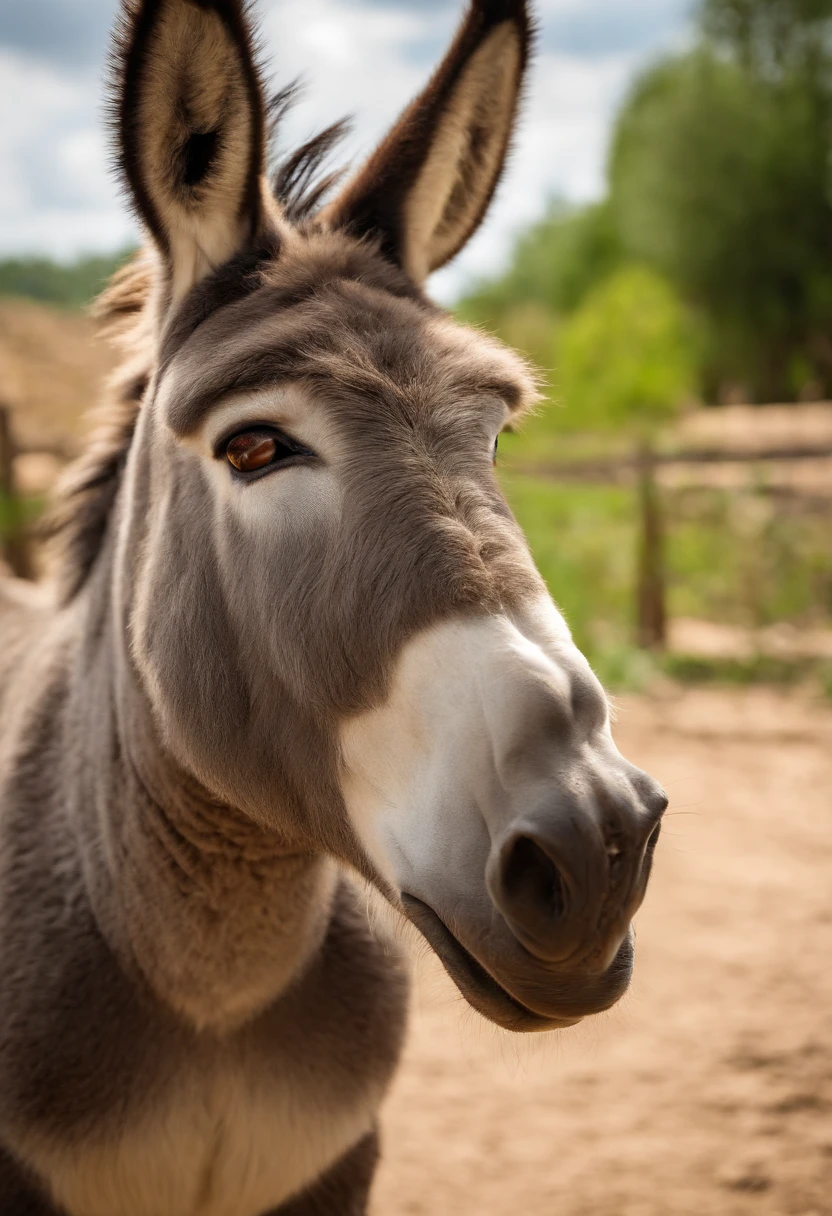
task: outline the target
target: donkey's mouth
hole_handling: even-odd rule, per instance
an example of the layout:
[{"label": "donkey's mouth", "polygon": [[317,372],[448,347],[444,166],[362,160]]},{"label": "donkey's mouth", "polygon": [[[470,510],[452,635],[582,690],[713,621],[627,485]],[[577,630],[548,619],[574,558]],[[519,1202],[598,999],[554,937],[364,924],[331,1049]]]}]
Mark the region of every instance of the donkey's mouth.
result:
[{"label": "donkey's mouth", "polygon": [[459,941],[430,906],[412,895],[403,893],[401,898],[407,917],[423,935],[462,994],[471,1006],[484,1017],[505,1029],[517,1032],[538,1032],[567,1028],[579,1022],[582,1017],[548,1017],[532,1011],[509,993],[496,980]]}]

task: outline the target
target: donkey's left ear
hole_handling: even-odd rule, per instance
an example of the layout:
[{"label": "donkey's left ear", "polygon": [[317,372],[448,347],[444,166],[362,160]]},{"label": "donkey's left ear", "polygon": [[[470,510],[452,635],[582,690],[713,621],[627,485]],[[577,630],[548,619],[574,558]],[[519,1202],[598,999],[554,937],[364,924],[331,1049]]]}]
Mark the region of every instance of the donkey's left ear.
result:
[{"label": "donkey's left ear", "polygon": [[115,121],[119,160],[137,211],[163,256],[168,269],[171,300],[177,303],[195,283],[254,239],[263,221],[264,195],[261,182],[265,152],[264,102],[244,0],[123,0],[115,63]]},{"label": "donkey's left ear", "polygon": [[422,94],[414,100],[364,167],[320,216],[325,223],[357,235],[378,234],[385,254],[420,282],[454,256],[479,226],[504,168],[533,35],[526,0],[471,0],[470,8],[449,51]]}]

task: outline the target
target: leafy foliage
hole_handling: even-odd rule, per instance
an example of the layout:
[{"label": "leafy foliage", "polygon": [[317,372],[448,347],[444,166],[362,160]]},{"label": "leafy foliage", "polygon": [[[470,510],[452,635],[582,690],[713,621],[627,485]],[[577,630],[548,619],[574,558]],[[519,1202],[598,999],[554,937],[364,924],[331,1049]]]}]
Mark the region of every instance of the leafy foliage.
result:
[{"label": "leafy foliage", "polygon": [[553,202],[544,218],[521,236],[515,248],[510,268],[504,276],[479,285],[458,303],[457,312],[462,319],[488,328],[533,359],[544,372],[549,372],[556,363],[556,335],[559,318],[573,311],[593,287],[621,263],[622,253],[609,206],[602,203],[581,209],[571,209],[561,202]]},{"label": "leafy foliage", "polygon": [[459,311],[467,320],[489,323],[499,319],[519,301],[532,302],[558,315],[570,312],[581,303],[588,290],[620,264],[622,253],[614,221],[608,204],[602,203],[579,209],[571,209],[562,202],[553,202],[544,218],[521,235],[515,247],[510,268],[504,276],[494,281],[481,284],[459,304]]},{"label": "leafy foliage", "polygon": [[725,381],[741,382],[756,400],[791,399],[813,379],[821,389],[832,381],[832,203],[828,180],[832,99],[808,87],[803,75],[761,73],[706,49],[660,65],[639,81],[619,120],[610,161],[611,192],[623,242],[632,256],[661,270],[700,312],[708,328],[707,387],[712,393]]},{"label": "leafy foliage", "polygon": [[714,46],[726,51],[759,74],[780,75],[783,71],[808,70],[813,75],[826,59],[832,27],[832,2],[828,0],[703,0],[700,10],[700,24],[706,39]]},{"label": "leafy foliage", "polygon": [[560,374],[567,410],[585,427],[609,426],[647,431],[668,420],[692,393],[695,377],[691,328],[682,308],[670,287],[649,269],[631,265],[616,272],[590,294],[565,325],[560,336]]}]

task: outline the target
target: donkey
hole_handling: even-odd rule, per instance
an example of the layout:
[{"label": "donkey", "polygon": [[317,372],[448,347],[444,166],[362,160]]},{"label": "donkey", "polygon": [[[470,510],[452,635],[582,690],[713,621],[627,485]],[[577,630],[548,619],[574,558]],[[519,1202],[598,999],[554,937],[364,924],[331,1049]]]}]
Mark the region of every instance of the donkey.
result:
[{"label": "donkey", "polygon": [[606,697],[547,593],[493,474],[497,434],[536,397],[528,368],[498,342],[460,326],[424,296],[424,279],[456,253],[479,224],[503,168],[530,48],[531,24],[524,0],[474,0],[443,63],[364,167],[341,187],[316,175],[336,128],[294,154],[267,185],[269,116],[245,0],[124,0],[116,42],[114,124],[123,179],[147,234],[147,250],[111,285],[101,308],[128,349],[100,431],[62,489],[56,520],[53,577],[38,588],[7,580],[0,595],[0,1207],[7,1216],[352,1216],[365,1212],[377,1155],[377,1113],[403,1043],[407,978],[395,932],[368,924],[368,888],[419,929],[473,1009],[509,1031],[550,1031],[612,1006],[627,988],[633,959],[631,917],[643,898],[666,795],[614,748]]}]

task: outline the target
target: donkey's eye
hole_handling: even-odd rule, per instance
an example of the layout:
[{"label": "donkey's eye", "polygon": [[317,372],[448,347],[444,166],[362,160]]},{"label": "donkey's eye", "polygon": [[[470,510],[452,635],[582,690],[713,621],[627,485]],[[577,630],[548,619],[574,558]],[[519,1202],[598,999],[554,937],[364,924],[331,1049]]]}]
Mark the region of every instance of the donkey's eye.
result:
[{"label": "donkey's eye", "polygon": [[499,443],[499,434],[495,439],[494,443],[493,452],[493,463],[496,464],[497,460],[498,447]]},{"label": "donkey's eye", "polygon": [[313,456],[309,450],[296,443],[275,429],[268,427],[254,427],[249,430],[236,434],[221,447],[221,452],[234,470],[243,475],[260,473],[269,469],[289,463],[296,463],[299,458]]}]

